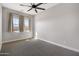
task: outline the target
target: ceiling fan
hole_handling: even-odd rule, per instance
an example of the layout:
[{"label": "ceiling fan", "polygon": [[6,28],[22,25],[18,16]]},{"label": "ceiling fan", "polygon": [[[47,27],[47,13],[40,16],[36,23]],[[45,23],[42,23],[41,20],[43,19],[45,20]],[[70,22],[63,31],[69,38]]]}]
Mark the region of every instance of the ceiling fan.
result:
[{"label": "ceiling fan", "polygon": [[28,11],[32,10],[34,8],[36,13],[38,13],[37,9],[41,10],[45,10],[45,8],[37,7],[43,4],[45,3],[40,3],[36,4],[34,3],[30,3],[30,6],[28,5],[20,4],[20,6],[26,6],[31,7],[29,10],[26,11]]}]

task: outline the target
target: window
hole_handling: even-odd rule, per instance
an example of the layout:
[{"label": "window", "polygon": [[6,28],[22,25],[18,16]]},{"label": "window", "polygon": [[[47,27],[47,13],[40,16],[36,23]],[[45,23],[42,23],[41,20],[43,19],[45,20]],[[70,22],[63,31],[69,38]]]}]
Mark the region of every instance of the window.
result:
[{"label": "window", "polygon": [[13,31],[15,32],[19,32],[19,16],[15,14],[13,14]]},{"label": "window", "polygon": [[30,32],[32,30],[31,27],[31,22],[29,18],[21,15],[18,15],[10,13],[9,17],[9,21],[8,30],[10,32]]}]

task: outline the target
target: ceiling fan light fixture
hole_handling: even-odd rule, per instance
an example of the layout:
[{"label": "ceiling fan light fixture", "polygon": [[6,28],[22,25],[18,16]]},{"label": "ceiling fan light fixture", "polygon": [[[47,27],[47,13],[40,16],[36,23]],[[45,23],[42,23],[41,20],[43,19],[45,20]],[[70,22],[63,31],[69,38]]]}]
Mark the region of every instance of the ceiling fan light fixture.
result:
[{"label": "ceiling fan light fixture", "polygon": [[36,4],[34,3],[30,3],[31,6],[20,4],[20,6],[26,6],[31,7],[31,8],[27,10],[27,12],[33,9],[34,8],[36,13],[38,13],[37,9],[41,10],[45,10],[45,8],[37,7],[43,4],[45,3],[40,3]]}]

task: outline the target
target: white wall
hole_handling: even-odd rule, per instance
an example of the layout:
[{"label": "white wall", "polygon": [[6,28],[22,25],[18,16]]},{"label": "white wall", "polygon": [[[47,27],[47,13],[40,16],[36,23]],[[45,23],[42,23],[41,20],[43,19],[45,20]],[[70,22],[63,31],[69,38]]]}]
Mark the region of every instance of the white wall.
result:
[{"label": "white wall", "polygon": [[3,10],[2,15],[3,16],[2,19],[2,41],[3,43],[6,42],[14,41],[19,40],[30,38],[33,36],[32,32],[26,33],[28,32],[22,32],[18,33],[12,32],[8,32],[8,21],[9,13],[11,12],[12,13],[16,13],[17,14],[26,16],[31,18],[32,22],[33,25],[34,16],[26,14],[13,10],[3,7],[2,10]]},{"label": "white wall", "polygon": [[2,41],[2,8],[0,3],[0,49],[1,51]]},{"label": "white wall", "polygon": [[36,31],[38,34],[38,38],[43,39],[41,40],[45,40],[59,44],[59,45],[68,47],[79,51],[79,4],[70,4],[66,3],[64,4],[59,4],[41,13],[37,15],[36,15],[35,19],[36,23],[35,22],[36,26]]}]

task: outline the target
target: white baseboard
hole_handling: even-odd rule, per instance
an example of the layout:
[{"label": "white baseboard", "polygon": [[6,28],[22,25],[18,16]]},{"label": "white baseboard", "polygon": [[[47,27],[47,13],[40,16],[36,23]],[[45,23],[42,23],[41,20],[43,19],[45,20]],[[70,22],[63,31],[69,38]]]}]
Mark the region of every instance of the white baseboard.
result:
[{"label": "white baseboard", "polygon": [[2,44],[12,42],[16,41],[25,40],[30,38],[32,37],[27,37],[29,38],[21,39],[17,39],[5,41],[2,41]]},{"label": "white baseboard", "polygon": [[79,50],[75,48],[70,47],[63,45],[53,42],[46,40],[42,39],[38,39],[46,42],[47,42],[51,44],[53,44],[59,46],[63,48],[65,48],[69,50],[76,51],[74,52],[79,52]]}]

